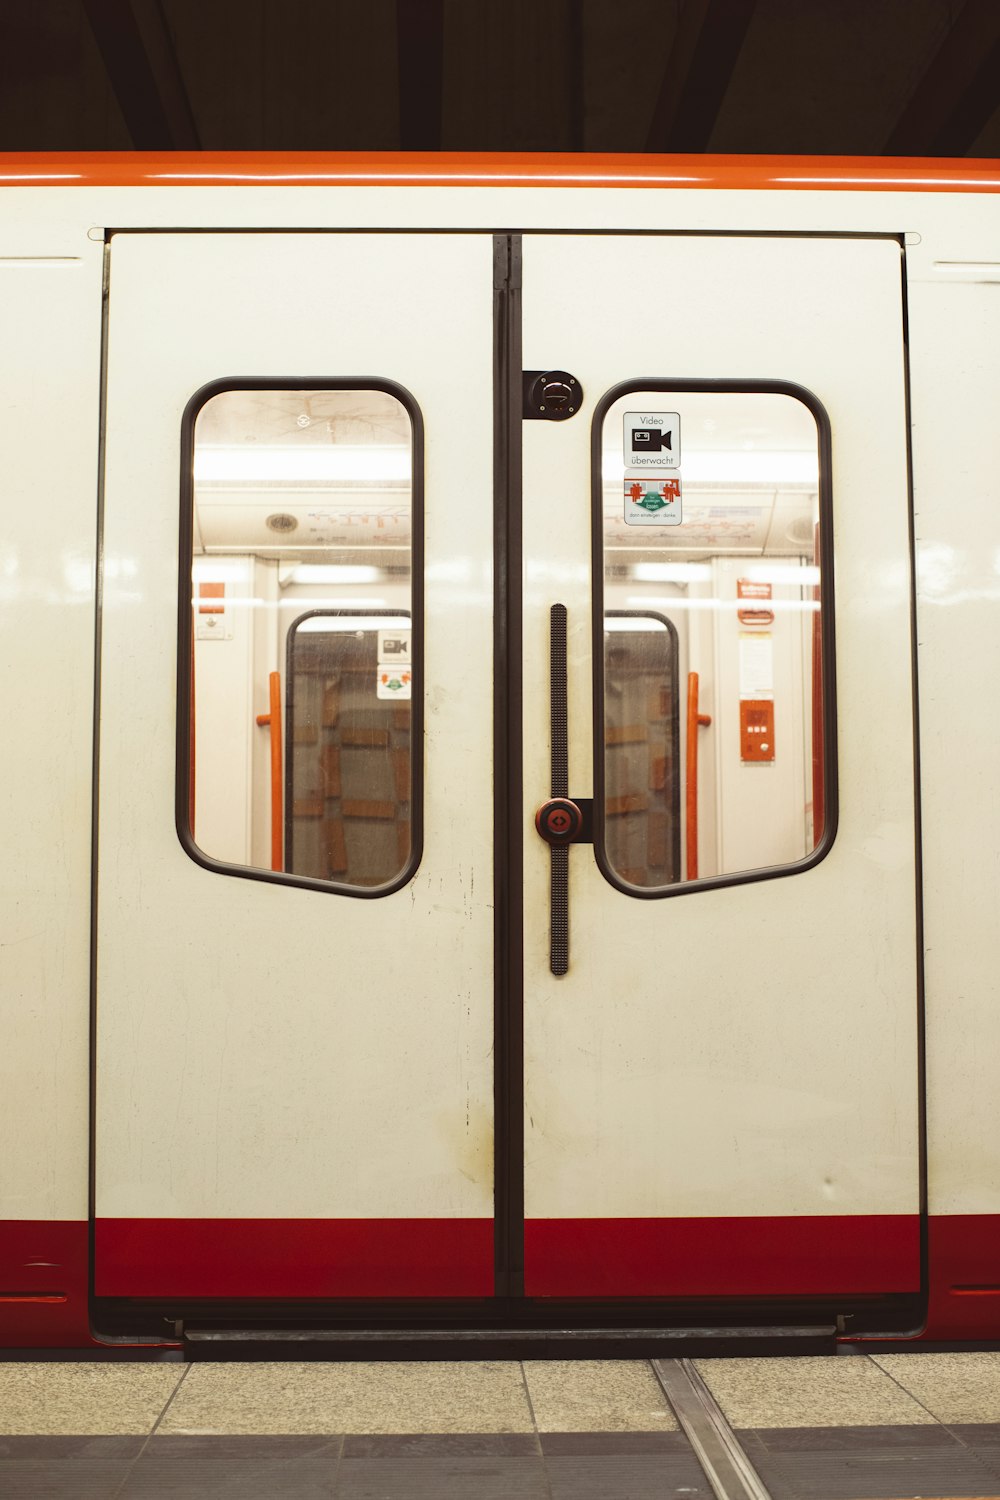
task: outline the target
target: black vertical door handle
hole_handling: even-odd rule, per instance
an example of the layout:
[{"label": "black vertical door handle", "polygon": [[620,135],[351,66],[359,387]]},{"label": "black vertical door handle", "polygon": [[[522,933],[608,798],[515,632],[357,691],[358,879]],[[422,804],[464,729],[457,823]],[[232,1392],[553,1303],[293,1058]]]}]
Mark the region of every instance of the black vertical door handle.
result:
[{"label": "black vertical door handle", "polygon": [[550,846],[550,969],[555,976],[565,975],[569,965],[569,866],[568,845],[580,836],[584,823],[584,811],[569,797],[568,740],[567,614],[565,605],[555,604],[550,609],[550,714],[551,798],[536,811],[535,823],[538,833]]}]

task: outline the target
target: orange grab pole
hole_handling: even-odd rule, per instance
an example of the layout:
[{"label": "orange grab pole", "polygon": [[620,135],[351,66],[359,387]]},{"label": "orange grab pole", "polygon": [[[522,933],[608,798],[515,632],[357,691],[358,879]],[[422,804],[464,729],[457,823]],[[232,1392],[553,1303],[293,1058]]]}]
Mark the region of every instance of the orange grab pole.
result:
[{"label": "orange grab pole", "polygon": [[271,795],[271,869],[276,872],[282,872],[284,863],[283,850],[283,791],[280,674],[276,671],[269,675],[269,712],[256,716],[257,725],[270,727]]},{"label": "orange grab pole", "polygon": [[[813,612],[812,631],[812,664],[811,709],[813,822],[814,848],[818,845],[823,834],[825,821],[825,774],[824,751],[822,648],[822,621],[821,608]],[[814,557],[817,568],[821,567],[819,529],[818,524],[815,529]],[[821,604],[821,584],[813,588],[813,599]]]},{"label": "orange grab pole", "polygon": [[195,837],[196,790],[196,726],[195,635],[192,627],[190,658],[189,689],[189,773],[188,796],[188,823],[191,839]]},{"label": "orange grab pole", "polygon": [[686,879],[691,880],[698,878],[698,726],[706,727],[711,724],[711,716],[699,713],[699,674],[691,671],[688,676],[686,736]]}]

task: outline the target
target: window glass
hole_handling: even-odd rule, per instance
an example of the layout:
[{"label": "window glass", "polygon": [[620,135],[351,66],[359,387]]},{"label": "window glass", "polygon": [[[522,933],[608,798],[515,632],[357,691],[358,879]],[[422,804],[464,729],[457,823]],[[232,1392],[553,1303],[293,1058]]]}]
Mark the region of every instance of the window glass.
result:
[{"label": "window glass", "polygon": [[676,881],[680,876],[678,647],[677,630],[669,620],[645,610],[605,611],[604,634],[605,684],[605,767],[606,845],[610,863],[629,884],[652,887]]},{"label": "window glass", "polygon": [[411,700],[405,697],[410,679],[410,616],[399,613],[359,614],[348,611],[315,611],[296,621],[289,635],[287,658],[287,733],[288,753],[286,843],[287,868],[318,879],[333,879],[354,885],[375,886],[391,881],[409,861],[411,842]]},{"label": "window glass", "polygon": [[[603,558],[604,655],[599,668],[598,793],[603,805],[603,863],[609,877],[626,888],[664,891],[691,882],[789,866],[808,858],[822,841],[831,774],[824,748],[823,602],[819,538],[828,521],[824,477],[821,485],[822,412],[787,391],[672,388],[634,390],[608,404],[600,423],[600,518]],[[675,733],[664,732],[676,705],[679,726]]]},{"label": "window glass", "polygon": [[420,532],[415,495],[418,416],[401,390],[303,386],[290,390],[252,381],[202,393],[185,419],[191,491],[185,509],[190,535],[190,681],[182,681],[181,758],[187,761],[181,827],[192,853],[241,873],[268,872],[275,878],[327,883],[356,894],[377,894],[410,872],[419,849],[416,760],[420,739],[411,722],[419,712],[419,621],[413,602],[414,543]]}]

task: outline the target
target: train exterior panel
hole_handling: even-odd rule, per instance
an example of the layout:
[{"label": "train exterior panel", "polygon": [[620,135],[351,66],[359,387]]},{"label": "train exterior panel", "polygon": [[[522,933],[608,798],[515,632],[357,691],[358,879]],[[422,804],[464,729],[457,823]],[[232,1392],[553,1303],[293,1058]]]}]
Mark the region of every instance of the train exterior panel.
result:
[{"label": "train exterior panel", "polygon": [[18,156],[0,159],[6,752],[0,1195],[0,1346],[78,1349],[168,1342],[179,1324],[325,1323],[610,1326],[835,1324],[844,1339],[1000,1338],[1000,1148],[997,1144],[996,853],[990,613],[1000,596],[991,427],[1000,370],[1000,166],[989,162],[680,158]]}]

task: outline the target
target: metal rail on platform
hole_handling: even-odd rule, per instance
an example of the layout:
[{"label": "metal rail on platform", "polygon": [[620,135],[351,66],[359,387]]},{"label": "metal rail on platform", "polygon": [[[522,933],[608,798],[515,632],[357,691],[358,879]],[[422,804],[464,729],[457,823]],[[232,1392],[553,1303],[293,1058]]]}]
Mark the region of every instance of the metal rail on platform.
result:
[{"label": "metal rail on platform", "polygon": [[770,1495],[717,1403],[690,1359],[654,1360],[650,1363],[667,1399],[705,1474],[717,1500],[770,1500]]}]

